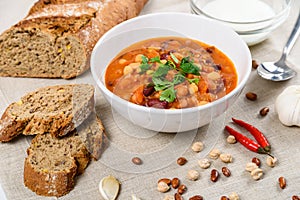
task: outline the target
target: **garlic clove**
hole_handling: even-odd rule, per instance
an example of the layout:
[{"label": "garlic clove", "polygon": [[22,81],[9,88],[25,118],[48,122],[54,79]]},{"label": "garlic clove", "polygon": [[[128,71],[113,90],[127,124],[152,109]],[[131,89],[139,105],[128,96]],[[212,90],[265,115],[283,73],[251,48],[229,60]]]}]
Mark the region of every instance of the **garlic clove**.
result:
[{"label": "garlic clove", "polygon": [[282,124],[286,125],[287,126],[300,126],[300,85],[293,85],[288,87],[282,92],[282,93],[277,96],[275,103],[275,109],[278,115],[278,117]]},{"label": "garlic clove", "polygon": [[114,177],[110,175],[111,176],[109,176],[102,178],[99,184],[99,190],[102,196],[105,200],[115,200],[117,197],[119,193],[120,186],[120,182]]}]

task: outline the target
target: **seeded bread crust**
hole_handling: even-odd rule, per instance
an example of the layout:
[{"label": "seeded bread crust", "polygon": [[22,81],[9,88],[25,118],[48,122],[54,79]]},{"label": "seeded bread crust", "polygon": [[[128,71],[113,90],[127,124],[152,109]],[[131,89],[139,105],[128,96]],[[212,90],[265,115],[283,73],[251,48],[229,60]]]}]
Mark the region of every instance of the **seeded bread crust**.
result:
[{"label": "seeded bread crust", "polygon": [[148,0],[92,0],[88,1],[70,0],[39,0],[31,9],[27,17],[0,35],[0,76],[29,77],[54,78],[60,78],[69,79],[77,76],[89,69],[90,63],[89,63],[92,50],[97,41],[104,33],[117,24],[133,17],[137,16],[147,1]]},{"label": "seeded bread crust", "polygon": [[[74,131],[70,134],[61,138],[56,138],[49,134],[37,135],[32,141],[30,146],[27,150],[28,157],[25,159],[24,166],[24,185],[39,195],[60,197],[70,192],[74,188],[76,176],[83,173],[91,158],[99,157],[105,148],[106,138],[102,124],[99,118],[98,119],[93,112],[86,121]],[[93,145],[87,140],[94,141]]]},{"label": "seeded bread crust", "polygon": [[90,114],[94,108],[94,88],[92,85],[84,84],[75,84],[71,85],[60,85],[44,87],[29,93],[22,97],[20,100],[9,105],[3,114],[0,120],[0,142],[8,142],[20,134],[28,135],[43,134],[48,132],[57,137],[66,135],[68,133],[73,130],[83,122]]}]

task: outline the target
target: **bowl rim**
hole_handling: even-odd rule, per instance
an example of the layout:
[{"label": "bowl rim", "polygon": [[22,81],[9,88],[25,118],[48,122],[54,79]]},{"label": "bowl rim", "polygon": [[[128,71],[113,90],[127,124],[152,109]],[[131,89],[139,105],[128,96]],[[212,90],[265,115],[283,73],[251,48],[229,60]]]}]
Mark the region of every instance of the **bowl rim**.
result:
[{"label": "bowl rim", "polygon": [[[286,13],[288,13],[291,7],[292,0],[285,0],[286,4],[285,8],[272,17],[267,18],[267,19],[255,21],[248,21],[242,22],[226,20],[215,17],[205,12],[195,4],[195,1],[197,0],[190,0],[190,6],[192,10],[195,14],[201,13],[202,15],[211,19],[213,19],[221,22],[233,24],[238,25],[249,25],[253,24],[262,23],[274,20],[275,19],[279,18]],[[195,12],[195,10],[197,11],[199,12]]]},{"label": "bowl rim", "polygon": [[[130,19],[123,22],[119,24],[112,28],[103,35],[98,41],[94,47],[91,56],[90,60],[92,76],[96,82],[98,87],[107,95],[111,98],[111,101],[117,101],[126,106],[135,110],[146,111],[144,112],[150,113],[154,112],[158,114],[162,114],[173,115],[183,114],[195,112],[200,112],[198,111],[209,109],[217,105],[228,102],[226,100],[230,98],[235,95],[244,88],[250,76],[252,68],[251,66],[252,58],[251,53],[247,45],[237,33],[229,27],[219,22],[203,17],[193,14],[189,13],[175,12],[161,12],[157,13],[153,13],[141,15]],[[141,20],[144,18],[148,18],[154,16],[162,16],[166,15],[174,15],[191,17],[195,18],[199,18],[199,17],[203,20],[209,21],[220,26],[224,29],[226,29],[231,32],[240,40],[241,44],[245,51],[246,55],[248,59],[249,68],[244,75],[244,79],[239,82],[239,76],[238,79],[238,83],[236,87],[229,93],[222,97],[212,102],[208,103],[204,105],[194,107],[179,109],[160,109],[151,107],[147,107],[135,104],[119,97],[109,90],[106,87],[102,80],[106,70],[107,65],[99,78],[94,67],[94,58],[98,48],[97,48],[100,44],[106,40],[106,36],[121,26],[125,26],[127,24],[133,23],[134,21]],[[226,107],[227,110],[227,104]]]}]

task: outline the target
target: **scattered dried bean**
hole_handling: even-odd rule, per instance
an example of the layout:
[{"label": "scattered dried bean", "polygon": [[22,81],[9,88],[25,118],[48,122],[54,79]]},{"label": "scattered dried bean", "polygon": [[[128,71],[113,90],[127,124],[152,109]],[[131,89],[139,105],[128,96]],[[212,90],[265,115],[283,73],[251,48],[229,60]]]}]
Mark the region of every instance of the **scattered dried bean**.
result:
[{"label": "scattered dried bean", "polygon": [[231,154],[223,153],[224,154],[220,154],[220,158],[222,162],[227,163],[231,163],[233,159]]},{"label": "scattered dried bean", "polygon": [[133,163],[137,165],[141,165],[142,164],[142,160],[138,157],[133,157],[132,160]]},{"label": "scattered dried bean", "polygon": [[261,163],[260,159],[255,157],[253,158],[252,159],[252,163],[255,163],[259,168],[261,164]]},{"label": "scattered dried bean", "polygon": [[252,60],[252,67],[253,69],[257,69],[259,65],[258,64],[256,60]]},{"label": "scattered dried bean", "polygon": [[256,94],[252,92],[248,92],[247,94],[246,92],[246,98],[249,100],[253,101],[257,100],[257,94]]},{"label": "scattered dried bean", "polygon": [[168,191],[170,188],[168,184],[162,181],[157,184],[157,189],[158,191],[163,193]]},{"label": "scattered dried bean", "polygon": [[275,166],[277,162],[277,158],[269,156],[268,156],[266,161],[268,166],[273,167]]},{"label": "scattered dried bean", "polygon": [[189,170],[187,174],[188,179],[194,181],[198,179],[200,175],[199,172],[198,172],[195,170]]},{"label": "scattered dried bean", "polygon": [[252,172],[254,170],[258,168],[258,167],[255,163],[251,162],[252,163],[247,163],[246,166],[246,171]]},{"label": "scattered dried bean", "polygon": [[203,149],[204,148],[204,144],[201,142],[197,142],[193,143],[192,147],[191,147],[194,152],[201,152]]},{"label": "scattered dried bean", "polygon": [[228,200],[230,199],[225,196],[221,196],[220,200]]},{"label": "scattered dried bean", "polygon": [[235,137],[233,135],[229,135],[227,138],[227,142],[230,144],[233,144],[237,142]]},{"label": "scattered dried bean", "polygon": [[185,164],[186,164],[187,160],[187,159],[183,157],[179,157],[177,160],[177,164],[181,166]]},{"label": "scattered dried bean", "polygon": [[263,175],[263,170],[259,168],[256,169],[255,168],[252,172],[251,170],[251,175],[254,180],[259,180]]},{"label": "scattered dried bean", "polygon": [[167,178],[163,178],[159,180],[158,183],[160,182],[164,182],[168,185],[172,184],[171,183],[171,180]]},{"label": "scattered dried bean", "polygon": [[227,177],[231,176],[231,171],[226,167],[222,167],[222,171],[223,175]]},{"label": "scattered dried bean", "polygon": [[181,184],[178,188],[177,192],[181,195],[187,190],[187,187],[183,184]]},{"label": "scattered dried bean", "polygon": [[269,108],[267,107],[265,107],[261,109],[260,112],[259,112],[261,116],[266,116],[268,114],[269,110]]},{"label": "scattered dried bean", "polygon": [[237,193],[236,192],[232,192],[229,196],[229,200],[239,200],[240,199]]},{"label": "scattered dried bean", "polygon": [[180,195],[182,194],[176,193],[174,195],[175,200],[183,200],[182,196]]},{"label": "scattered dried bean", "polygon": [[203,197],[199,195],[195,195],[195,196],[189,198],[189,200],[203,200]]},{"label": "scattered dried bean", "polygon": [[198,164],[202,169],[206,169],[209,168],[211,164],[209,160],[206,158],[202,158],[204,159],[200,159],[198,162]]},{"label": "scattered dried bean", "polygon": [[211,172],[211,177],[210,178],[212,182],[216,182],[218,180],[219,176],[219,172],[215,169],[214,168]]},{"label": "scattered dried bean", "polygon": [[175,200],[175,199],[174,195],[167,194],[164,198],[163,200]]},{"label": "scattered dried bean", "polygon": [[180,180],[178,178],[174,178],[171,180],[171,184],[174,189],[177,189],[178,188],[180,184]]},{"label": "scattered dried bean", "polygon": [[292,200],[300,200],[300,197],[296,195],[293,195],[292,198]]},{"label": "scattered dried bean", "polygon": [[209,157],[213,159],[217,159],[220,155],[221,154],[220,150],[216,149],[212,149],[209,154]]},{"label": "scattered dried bean", "polygon": [[286,187],[286,181],[284,177],[279,177],[278,182],[279,180],[279,185],[281,189],[285,189]]}]

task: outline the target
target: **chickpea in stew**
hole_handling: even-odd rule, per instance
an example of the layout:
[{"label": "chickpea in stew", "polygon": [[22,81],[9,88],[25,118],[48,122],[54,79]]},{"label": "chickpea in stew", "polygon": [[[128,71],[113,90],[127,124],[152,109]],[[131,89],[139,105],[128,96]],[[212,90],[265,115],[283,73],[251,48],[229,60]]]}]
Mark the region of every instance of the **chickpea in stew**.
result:
[{"label": "chickpea in stew", "polygon": [[109,65],[106,71],[105,78],[106,87],[112,92],[122,98],[136,104],[149,107],[168,109],[179,109],[200,106],[216,100],[226,95],[236,87],[238,78],[234,65],[230,59],[217,48],[189,38],[169,37],[162,37],[150,39],[136,43],[122,51]]}]

